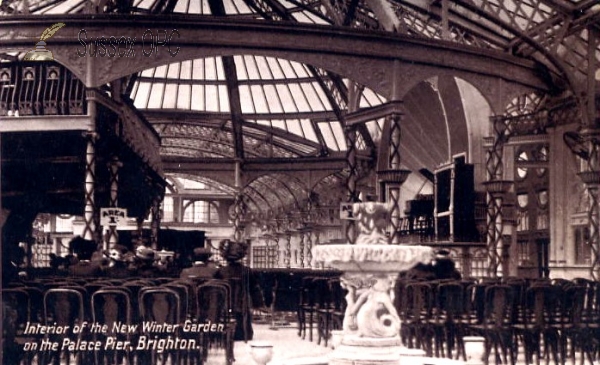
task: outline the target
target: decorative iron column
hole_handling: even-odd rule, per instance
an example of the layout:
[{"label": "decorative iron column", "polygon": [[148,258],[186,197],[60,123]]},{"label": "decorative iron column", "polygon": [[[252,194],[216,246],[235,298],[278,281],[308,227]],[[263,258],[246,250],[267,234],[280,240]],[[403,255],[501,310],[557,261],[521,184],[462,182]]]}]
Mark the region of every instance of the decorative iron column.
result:
[{"label": "decorative iron column", "polygon": [[90,131],[85,136],[87,141],[86,152],[85,177],[85,191],[84,222],[84,227],[82,237],[89,240],[97,240],[98,217],[96,213],[97,209],[95,203],[95,164],[96,160],[95,149],[95,144],[98,137],[96,133]]},{"label": "decorative iron column", "polygon": [[310,234],[308,230],[304,227],[303,227],[298,230],[300,239],[299,242],[299,250],[298,248],[299,254],[299,264],[301,268],[305,268],[304,259],[305,239],[308,234]]},{"label": "decorative iron column", "polygon": [[588,243],[590,247],[592,256],[591,258],[590,275],[596,281],[600,280],[600,128],[596,128],[582,131],[581,134],[587,147],[588,157],[582,165],[582,171],[577,174],[585,184],[590,202],[589,209],[587,213],[590,234]]},{"label": "decorative iron column", "polygon": [[[90,118],[91,124],[85,136],[87,140],[86,151],[85,178],[85,187],[84,224],[84,228],[82,236],[84,239],[93,240],[100,249],[103,240],[100,229],[99,214],[95,199],[96,169],[96,142],[99,136],[96,130],[97,107],[96,102],[92,97],[93,91],[86,92],[87,114]],[[97,71],[95,58],[91,57],[86,57],[86,69],[85,84],[88,88],[95,84]],[[103,247],[104,250],[109,247]]]},{"label": "decorative iron column", "polygon": [[313,242],[312,238],[313,230],[315,228],[310,228],[307,234],[306,243],[306,266],[310,268],[312,267],[312,250]]},{"label": "decorative iron column", "polygon": [[[403,114],[401,112],[402,102],[396,101],[393,106],[393,112],[385,119],[389,129],[389,154],[384,169],[377,170],[378,179],[386,193],[386,199],[391,206],[390,215],[390,239],[392,244],[400,244],[400,239],[401,218],[400,193],[401,187],[407,178],[411,171],[407,170],[401,169],[401,155],[400,151],[401,139],[401,122]],[[384,137],[387,134],[383,133]]]},{"label": "decorative iron column", "polygon": [[491,277],[497,277],[499,268],[502,261],[502,252],[503,230],[502,207],[505,194],[511,189],[513,182],[511,181],[502,180],[503,174],[503,164],[502,160],[503,148],[506,138],[507,129],[503,116],[491,117],[494,133],[494,142],[492,148],[487,151],[486,165],[487,175],[487,180],[484,184],[487,194],[487,225],[488,275]]},{"label": "decorative iron column", "polygon": [[285,267],[289,269],[291,266],[291,233],[288,229],[283,233],[284,235],[285,240],[284,259],[284,263]]},{"label": "decorative iron column", "polygon": [[[346,158],[349,170],[349,175],[346,184],[348,195],[348,203],[354,203],[359,201],[357,189],[357,181],[358,173],[357,169],[356,146],[356,140],[357,136],[356,127],[352,126],[347,126],[345,130],[347,146]],[[351,219],[348,219],[344,221],[345,223],[345,233],[346,241],[351,244],[354,244],[357,236],[355,221]]]},{"label": "decorative iron column", "polygon": [[[113,156],[112,160],[107,164],[109,170],[110,188],[110,198],[109,205],[112,209],[118,207],[118,172],[120,167],[122,167],[122,163],[117,156]],[[109,228],[107,241],[108,247],[112,247],[118,243],[118,234],[116,225],[110,225]]]},{"label": "decorative iron column", "polygon": [[243,223],[244,219],[245,211],[243,195],[241,183],[241,165],[240,161],[236,161],[235,168],[234,177],[235,191],[233,213],[234,234],[233,235],[235,242],[242,242],[245,228]]}]

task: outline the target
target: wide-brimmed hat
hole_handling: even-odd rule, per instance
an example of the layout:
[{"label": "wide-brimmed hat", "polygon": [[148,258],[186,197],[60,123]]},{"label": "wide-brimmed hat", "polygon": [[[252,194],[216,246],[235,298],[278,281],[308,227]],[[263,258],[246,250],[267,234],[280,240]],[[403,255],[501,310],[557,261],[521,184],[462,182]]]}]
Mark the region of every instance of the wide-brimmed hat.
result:
[{"label": "wide-brimmed hat", "polygon": [[154,260],[155,256],[155,253],[153,249],[145,247],[139,247],[136,250],[135,256],[140,259],[146,261],[150,261]]}]

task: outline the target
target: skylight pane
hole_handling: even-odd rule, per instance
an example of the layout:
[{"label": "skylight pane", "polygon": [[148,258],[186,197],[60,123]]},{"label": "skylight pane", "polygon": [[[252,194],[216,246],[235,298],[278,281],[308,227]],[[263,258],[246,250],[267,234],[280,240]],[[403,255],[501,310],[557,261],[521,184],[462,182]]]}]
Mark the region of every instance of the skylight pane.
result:
[{"label": "skylight pane", "polygon": [[248,85],[240,85],[239,87],[240,97],[240,101],[241,105],[242,113],[255,113],[253,102],[252,94]]},{"label": "skylight pane", "polygon": [[331,129],[329,125],[329,123],[319,123],[318,125],[322,135],[328,148],[329,148],[335,151],[339,151],[336,140]]},{"label": "skylight pane", "polygon": [[179,90],[179,94],[177,100],[177,108],[179,109],[183,109],[187,110],[191,108],[191,86],[189,85],[180,85]]},{"label": "skylight pane", "polygon": [[181,64],[181,72],[180,79],[185,80],[190,80],[191,78],[192,64],[192,62],[188,60],[189,61],[183,61]]},{"label": "skylight pane", "polygon": [[295,72],[298,76],[302,78],[311,76],[307,70],[306,69],[304,65],[296,62],[294,62],[292,60],[291,64]]},{"label": "skylight pane", "polygon": [[167,78],[170,79],[179,79],[179,75],[180,65],[179,63],[173,63],[169,65],[168,64]]},{"label": "skylight pane", "polygon": [[344,133],[340,123],[338,122],[331,122],[330,125],[332,129],[334,137],[335,138],[336,138],[337,143],[340,148],[340,150],[346,150],[347,148]]},{"label": "skylight pane", "polygon": [[205,110],[208,111],[219,111],[218,109],[220,105],[219,100],[218,101],[219,96],[217,88],[215,85],[207,85],[206,87],[205,85],[206,101]]},{"label": "skylight pane", "polygon": [[360,107],[369,107],[373,106],[380,105],[384,102],[381,97],[372,91],[371,89],[365,88],[362,95],[360,102]]},{"label": "skylight pane", "polygon": [[298,110],[294,101],[294,99],[291,94],[287,86],[285,85],[276,85],[275,87],[280,98],[283,108],[284,112],[297,112]]},{"label": "skylight pane", "polygon": [[[174,10],[175,13],[187,13],[189,12],[188,8],[190,5],[190,1],[188,0],[179,0],[176,4]],[[198,2],[196,1],[192,1],[196,3]]]},{"label": "skylight pane", "polygon": [[297,12],[293,14],[295,15],[294,16],[297,21],[303,23],[314,23],[314,21],[310,18],[303,12]]},{"label": "skylight pane", "polygon": [[192,75],[194,80],[203,80],[204,78],[204,60],[202,59],[196,59],[194,60],[193,61],[193,71]]},{"label": "skylight pane", "polygon": [[286,127],[285,122],[282,120],[272,120],[272,124],[274,128],[278,128],[283,130],[287,130]]},{"label": "skylight pane", "polygon": [[254,57],[255,56],[247,56],[249,57],[245,57],[246,63],[246,67],[248,75],[248,79],[253,80],[259,79],[260,75],[255,62]]},{"label": "skylight pane", "polygon": [[307,101],[303,91],[299,84],[291,84],[289,85],[291,93],[294,97],[299,112],[306,112],[311,111],[310,107]]},{"label": "skylight pane", "polygon": [[162,65],[158,67],[157,66],[155,74],[154,75],[155,78],[164,78],[166,75],[167,69],[167,65]]},{"label": "skylight pane", "polygon": [[208,15],[212,14],[210,10],[210,7],[208,3],[208,0],[201,0],[202,4],[201,13],[204,14]]},{"label": "skylight pane", "polygon": [[222,1],[225,11],[226,14],[239,14],[239,13],[232,1],[229,1],[226,0]]},{"label": "skylight pane", "polygon": [[192,98],[191,109],[193,110],[197,110],[204,111],[205,109],[205,99],[204,86],[194,85],[192,87]]},{"label": "skylight pane", "polygon": [[236,64],[236,68],[238,80],[246,80],[249,78],[248,77],[245,64],[245,55],[244,57],[240,56],[234,56],[234,63]]},{"label": "skylight pane", "polygon": [[225,80],[225,74],[223,66],[223,62],[221,57],[217,57],[219,58],[215,58],[216,74],[216,79],[219,80]]},{"label": "skylight pane", "polygon": [[177,85],[175,84],[167,84],[165,88],[165,95],[163,103],[163,108],[175,108],[177,101],[177,96],[178,94],[177,89]]},{"label": "skylight pane", "polygon": [[380,119],[376,121],[372,121],[365,123],[366,126],[374,142],[377,144],[381,139],[383,124],[383,118]]},{"label": "skylight pane", "polygon": [[320,99],[320,106],[321,110],[330,110],[332,109],[323,89],[321,87],[316,81],[311,84],[316,94]]},{"label": "skylight pane", "polygon": [[154,68],[148,68],[150,69],[146,69],[141,72],[141,76],[146,77],[153,77],[154,73]]},{"label": "skylight pane", "polygon": [[224,111],[229,112],[230,108],[228,97],[227,88],[225,85],[219,85],[218,88],[219,93],[220,111]]},{"label": "skylight pane", "polygon": [[314,142],[318,142],[318,139],[314,130],[313,125],[311,121],[307,119],[302,119],[301,122],[301,127],[302,127],[305,138],[306,138]]},{"label": "skylight pane", "polygon": [[284,79],[285,77],[279,63],[278,63],[276,59],[267,56],[266,60],[268,64],[274,79]]},{"label": "skylight pane", "polygon": [[258,113],[268,113],[269,111],[266,99],[265,98],[264,92],[261,86],[259,85],[252,85],[251,87],[251,91],[255,105],[256,111]]},{"label": "skylight pane", "polygon": [[160,108],[162,105],[163,98],[164,84],[162,83],[154,83],[152,86],[151,91],[149,97],[148,108]]},{"label": "skylight pane", "polygon": [[134,100],[135,100],[134,104],[137,108],[141,108],[143,109],[147,108],[147,104],[149,95],[150,87],[151,83],[142,82],[138,82],[139,86]]},{"label": "skylight pane", "polygon": [[214,58],[207,58],[204,63],[205,65],[205,79],[208,80],[217,80],[216,59]]},{"label": "skylight pane", "polygon": [[287,124],[287,127],[288,131],[299,136],[304,137],[303,131],[300,124],[298,120],[288,120],[286,124]]},{"label": "skylight pane", "polygon": [[258,70],[260,74],[261,79],[265,80],[268,79],[272,79],[269,69],[269,66],[264,57],[260,56],[255,57],[255,58],[257,65]]},{"label": "skylight pane", "polygon": [[297,78],[297,76],[292,65],[290,61],[285,60],[281,60],[279,59],[278,61],[281,66],[285,78]]},{"label": "skylight pane", "polygon": [[272,85],[265,85],[264,88],[265,96],[266,94],[266,99],[269,103],[269,108],[271,113],[279,113],[283,112],[283,108],[280,101],[278,94],[274,86]]},{"label": "skylight pane", "polygon": [[303,91],[303,92],[307,97],[308,101],[310,105],[309,107],[311,111],[323,110],[319,96],[316,93],[311,84],[307,83],[300,84],[300,85]]}]

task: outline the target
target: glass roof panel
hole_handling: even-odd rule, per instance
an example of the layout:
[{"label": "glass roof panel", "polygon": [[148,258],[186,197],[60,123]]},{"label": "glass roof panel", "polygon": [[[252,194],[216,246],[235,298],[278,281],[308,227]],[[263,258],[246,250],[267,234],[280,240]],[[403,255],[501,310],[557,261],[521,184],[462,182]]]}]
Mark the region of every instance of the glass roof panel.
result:
[{"label": "glass roof panel", "polygon": [[[263,89],[261,85],[254,85],[250,87],[250,93],[254,102],[255,112],[260,113],[268,113],[269,109],[267,101],[264,94]],[[240,94],[241,100],[248,96]]]},{"label": "glass roof panel", "polygon": [[242,113],[256,113],[256,108],[254,107],[253,94],[250,90],[250,86],[246,85],[240,85],[239,87],[240,97],[240,101],[241,105]]},{"label": "glass roof panel", "polygon": [[191,86],[189,85],[180,85],[179,87],[176,108],[185,110],[190,109],[191,109]]},{"label": "glass roof panel", "polygon": [[174,84],[167,84],[165,87],[165,95],[168,96],[164,98],[164,102],[162,106],[163,108],[174,109],[176,106],[178,101],[179,93],[178,86]]},{"label": "glass roof panel", "polygon": [[204,92],[204,87],[203,87],[199,85],[192,85],[192,96],[191,109],[194,110],[200,110],[198,111],[206,110],[205,106],[206,104]]},{"label": "glass roof panel", "polygon": [[318,122],[319,129],[323,137],[328,148],[329,148],[335,151],[340,151],[340,147],[331,127],[329,123],[323,122],[319,123]]},{"label": "glass roof panel", "polygon": [[318,139],[315,132],[313,125],[311,121],[307,119],[301,119],[300,122],[303,131],[306,138],[314,142],[318,142]]},{"label": "glass roof panel", "polygon": [[271,113],[280,113],[284,112],[284,110],[279,97],[279,94],[273,85],[265,85],[263,90],[265,94],[266,100],[269,100],[269,108]]}]

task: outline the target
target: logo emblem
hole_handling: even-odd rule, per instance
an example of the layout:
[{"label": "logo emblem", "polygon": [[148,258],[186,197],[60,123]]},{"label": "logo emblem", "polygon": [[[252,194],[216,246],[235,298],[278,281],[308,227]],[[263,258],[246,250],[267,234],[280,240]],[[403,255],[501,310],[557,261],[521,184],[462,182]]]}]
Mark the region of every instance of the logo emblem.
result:
[{"label": "logo emblem", "polygon": [[44,31],[40,37],[40,41],[36,43],[36,47],[27,53],[24,58],[25,61],[53,61],[54,59],[52,52],[45,47],[46,43],[45,41],[52,37],[59,29],[66,25],[63,23],[57,23],[44,30]]}]

